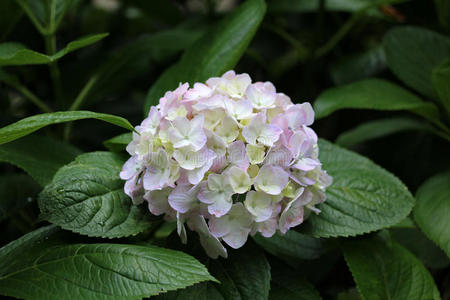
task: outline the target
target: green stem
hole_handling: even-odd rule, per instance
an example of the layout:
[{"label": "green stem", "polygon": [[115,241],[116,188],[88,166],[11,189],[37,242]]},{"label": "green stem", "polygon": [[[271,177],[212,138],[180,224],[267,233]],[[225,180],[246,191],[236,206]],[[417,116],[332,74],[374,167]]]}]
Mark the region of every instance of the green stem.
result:
[{"label": "green stem", "polygon": [[[49,64],[50,75],[51,75],[53,85],[54,93],[55,98],[59,108],[64,110],[64,102],[62,90],[62,86],[61,75],[57,62],[56,61]],[[45,40],[46,50],[48,55],[54,55],[56,52],[56,38],[54,33],[49,35],[45,35]]]},{"label": "green stem", "polygon": [[40,99],[33,93],[24,86],[19,83],[17,83],[10,81],[5,81],[7,80],[3,81],[10,86],[14,88],[24,95],[26,99],[27,99],[38,107],[43,111],[48,113],[53,111],[52,110],[49,106],[48,106]]},{"label": "green stem", "polygon": [[[69,111],[78,110],[82,105],[87,96],[97,81],[98,80],[98,76],[97,74],[93,76],[92,76],[84,86],[76,98],[71,106],[70,105]],[[72,123],[70,122],[65,124],[64,133],[64,138],[67,142],[69,140],[72,127]]]},{"label": "green stem", "polygon": [[359,20],[362,15],[363,15],[363,11],[359,11],[359,12],[354,13],[326,43],[322,46],[317,49],[314,55],[316,59],[325,55],[333,49],[348,33],[352,28]]},{"label": "green stem", "polygon": [[301,61],[305,61],[308,57],[309,56],[309,52],[308,48],[303,45],[302,43],[289,33],[277,26],[269,25],[264,25],[264,29],[265,28],[271,31],[279,36],[290,44],[297,52]]}]

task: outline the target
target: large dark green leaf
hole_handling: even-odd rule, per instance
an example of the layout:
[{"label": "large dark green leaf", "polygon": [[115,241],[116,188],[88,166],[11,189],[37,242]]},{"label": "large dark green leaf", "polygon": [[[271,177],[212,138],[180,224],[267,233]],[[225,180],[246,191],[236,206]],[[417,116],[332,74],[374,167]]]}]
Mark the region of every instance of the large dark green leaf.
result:
[{"label": "large dark green leaf", "polygon": [[[320,4],[320,0],[273,0],[269,2],[268,11],[274,13],[308,13],[315,12],[319,11]],[[369,0],[328,0],[324,2],[324,9],[328,11],[347,12],[356,12],[361,10],[365,8],[373,2]],[[382,16],[382,14],[373,7],[369,12],[371,15]]]},{"label": "large dark green leaf", "polygon": [[429,131],[433,128],[423,121],[417,120],[410,118],[402,118],[394,118],[384,119],[366,122],[350,130],[344,132],[339,135],[336,140],[336,144],[349,148],[361,143],[401,132],[414,130],[421,131]]},{"label": "large dark green leaf", "polygon": [[74,162],[61,168],[55,175],[52,182],[42,191],[39,197],[39,204],[43,217],[50,222],[69,230],[90,236],[96,236],[112,238],[134,235],[152,227],[156,222],[145,207],[133,205],[131,200],[123,191],[124,182],[119,177],[119,173],[125,160],[119,155],[108,152],[93,152],[78,156]]},{"label": "large dark green leaf", "polygon": [[198,282],[215,279],[208,274],[205,267],[192,257],[181,252],[150,246],[125,245],[121,244],[76,244],[71,240],[75,237],[66,235],[54,226],[46,226],[30,233],[0,249],[0,294],[26,299],[140,299],[163,292],[185,287]]},{"label": "large dark green leaf", "polygon": [[324,140],[319,140],[319,156],[324,168],[333,178],[333,184],[326,191],[327,200],[318,206],[322,213],[310,215],[309,221],[304,225],[304,230],[316,237],[352,236],[369,232],[392,226],[405,218],[410,212],[414,204],[414,199],[406,186],[396,177],[366,158],[357,154],[334,145]]},{"label": "large dark green leaf", "polygon": [[389,231],[394,239],[403,246],[414,254],[418,258],[427,266],[431,268],[438,268],[436,269],[444,268],[450,265],[450,260],[445,253],[421,232],[418,228],[414,227],[415,228],[390,228]]},{"label": "large dark green leaf", "polygon": [[450,59],[440,64],[433,69],[432,76],[432,81],[434,88],[449,116],[450,116]]},{"label": "large dark green leaf", "polygon": [[314,103],[314,108],[317,118],[322,118],[327,116],[340,109],[367,109],[392,111],[401,110],[408,110],[425,117],[429,119],[438,119],[438,110],[436,106],[431,103],[425,102],[413,94],[397,85],[381,79],[368,79],[346,85],[329,89],[319,95],[317,99]]},{"label": "large dark green leaf", "polygon": [[365,51],[343,59],[332,65],[330,72],[331,78],[336,85],[346,84],[366,78],[374,76],[383,70],[386,66],[384,51],[381,45],[378,46]]},{"label": "large dark green leaf", "polygon": [[134,129],[132,125],[124,118],[108,114],[97,113],[88,111],[65,111],[63,112],[47,113],[36,115],[26,118],[2,128],[0,128],[0,145],[14,140],[27,135],[41,128],[49,125],[90,118],[101,120],[133,131]]},{"label": "large dark green leaf", "polygon": [[266,8],[265,4],[263,0],[249,0],[245,2],[229,16],[215,26],[189,48],[185,52],[179,62],[174,65],[165,71],[152,86],[148,93],[143,111],[148,112],[150,107],[158,103],[159,98],[163,96],[165,92],[176,88],[180,82],[187,82],[192,83],[205,81],[210,77],[217,76],[234,67],[246,49],[263,18]]},{"label": "large dark green leaf", "polygon": [[6,144],[0,145],[0,162],[4,162],[12,164],[22,169],[30,175],[37,182],[42,186],[44,186],[49,183],[58,169],[64,165],[72,161],[77,155],[81,154],[81,151],[71,145],[54,139],[49,137],[32,135],[16,141]]},{"label": "large dark green leaf", "polygon": [[393,29],[386,34],[383,41],[387,62],[389,67],[395,75],[411,88],[429,97],[435,97],[435,93],[432,85],[432,70],[445,59],[450,58],[450,39],[442,35],[420,27],[408,26],[401,26]]},{"label": "large dark green leaf", "polygon": [[33,200],[32,198],[37,194],[40,189],[39,185],[30,177],[24,174],[9,174],[5,175],[0,175],[0,222],[8,217],[8,215],[19,209],[24,207]]},{"label": "large dark green leaf", "polygon": [[425,182],[418,190],[416,194],[417,204],[414,209],[414,217],[421,230],[445,252],[450,258],[450,176],[450,172],[446,172],[434,176]]},{"label": "large dark green leaf", "polygon": [[302,234],[293,230],[289,230],[286,234],[282,235],[280,234],[276,234],[270,238],[266,238],[258,234],[253,237],[256,243],[272,254],[282,259],[292,260],[290,259],[314,259],[319,257],[325,250],[324,244],[322,240]]},{"label": "large dark green leaf", "polygon": [[358,288],[364,299],[371,300],[398,299],[418,300],[427,299],[440,300],[439,293],[431,275],[419,260],[407,250],[395,242],[385,242],[376,238],[369,238],[364,240],[354,241],[348,241],[343,243],[343,250],[345,258]]},{"label": "large dark green leaf", "polygon": [[108,33],[103,33],[101,34],[91,35],[71,42],[64,48],[53,55],[47,55],[28,49],[22,44],[10,42],[0,44],[0,66],[28,65],[41,64],[49,64],[59,59],[69,53],[92,44],[108,36]]}]

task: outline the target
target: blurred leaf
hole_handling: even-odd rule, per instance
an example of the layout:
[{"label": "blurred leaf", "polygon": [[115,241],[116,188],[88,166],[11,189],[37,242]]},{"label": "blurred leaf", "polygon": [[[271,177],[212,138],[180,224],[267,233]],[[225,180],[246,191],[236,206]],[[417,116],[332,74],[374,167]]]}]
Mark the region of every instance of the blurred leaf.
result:
[{"label": "blurred leaf", "polygon": [[132,133],[126,133],[119,135],[103,142],[104,146],[113,152],[120,152],[126,149],[126,147],[132,140]]},{"label": "blurred leaf", "polygon": [[186,50],[179,62],[172,66],[164,72],[152,86],[147,95],[144,107],[145,115],[149,110],[151,106],[157,104],[160,98],[167,91],[175,89],[180,82],[190,82],[188,83],[202,82],[213,76],[219,76],[226,71],[233,68],[245,51],[256,31],[264,16],[266,8],[265,4],[263,0],[248,0],[242,4],[229,16],[217,24],[213,28]]},{"label": "blurred leaf", "polygon": [[314,108],[317,118],[322,118],[327,116],[340,109],[367,109],[392,111],[401,110],[409,110],[428,119],[433,120],[438,119],[438,109],[434,104],[422,101],[421,99],[408,91],[390,82],[380,79],[368,79],[338,87],[331,88],[320,94],[314,104]]},{"label": "blurred leaf", "polygon": [[44,186],[49,183],[58,169],[64,165],[72,161],[77,155],[81,154],[81,151],[71,145],[49,137],[32,135],[16,141],[6,144],[0,146],[0,162],[4,162],[12,164],[22,169],[30,175],[37,182],[42,186]]},{"label": "blurred leaf", "polygon": [[164,23],[169,24],[174,24],[179,23],[182,17],[180,10],[176,5],[175,2],[169,1],[160,1],[156,6],[154,2],[146,0],[128,0],[127,2],[139,8],[148,16],[153,19],[156,19]]},{"label": "blurred leaf", "polygon": [[121,87],[125,87],[129,88],[129,83],[140,76],[148,72],[154,62],[164,61],[180,51],[190,46],[202,34],[203,30],[175,29],[171,30],[161,31],[151,35],[139,38],[118,49],[114,49],[111,53],[96,71],[98,79],[93,88],[93,93],[98,92],[99,96],[104,96],[105,91],[111,92],[116,90]]},{"label": "blurred leaf", "polygon": [[321,298],[317,290],[306,280],[303,277],[299,276],[297,272],[294,272],[283,266],[271,265],[271,285],[269,297],[269,300],[284,300],[288,299],[303,300],[320,300]]},{"label": "blurred leaf", "polygon": [[[215,279],[208,273],[205,267],[192,257],[182,252],[151,246],[145,246],[118,244],[74,244],[69,237],[54,226],[47,226],[34,231],[14,241],[0,249],[0,294],[10,296],[27,299],[65,299],[69,297],[76,299],[139,299],[164,292],[181,288],[203,281]],[[24,289],[24,281],[28,287]]]},{"label": "blurred leaf", "polygon": [[23,13],[20,7],[13,1],[0,1],[0,41],[2,41],[11,31],[22,17]]},{"label": "blurred leaf", "polygon": [[450,260],[443,251],[439,248],[430,240],[417,228],[391,228],[390,230],[391,236],[399,243],[410,251],[415,255],[427,266],[431,268],[445,268],[450,265]]},{"label": "blurred leaf", "polygon": [[333,184],[326,189],[326,201],[317,206],[322,212],[318,214],[312,213],[303,227],[304,231],[316,237],[353,236],[389,227],[401,221],[410,213],[415,201],[405,185],[396,177],[368,159],[353,152],[346,150],[324,140],[319,140],[319,157],[324,169],[333,177]]},{"label": "blurred leaf", "polygon": [[337,296],[337,300],[362,300],[361,296],[360,296],[358,291],[356,287],[355,287],[342,292],[340,292]]},{"label": "blurred leaf", "polygon": [[0,175],[0,222],[7,218],[11,213],[24,207],[31,202],[33,197],[37,194],[40,189],[39,185],[30,177],[24,174],[8,174],[6,175]]},{"label": "blurred leaf", "polygon": [[363,298],[369,300],[396,299],[420,300],[425,299],[440,299],[439,292],[434,282],[433,278],[424,266],[414,255],[398,244],[394,242],[387,243],[377,238],[368,238],[360,240],[345,241],[342,248],[346,260],[358,288]]},{"label": "blurred leaf", "polygon": [[450,258],[450,176],[450,172],[446,172],[434,176],[429,179],[418,189],[416,194],[417,204],[414,209],[414,218],[421,230],[445,252]]},{"label": "blurred leaf", "polygon": [[432,82],[432,70],[445,59],[450,58],[450,39],[445,36],[423,28],[411,26],[401,26],[393,29],[386,34],[383,40],[387,63],[392,72],[407,85],[411,88],[429,97],[434,98],[436,94],[433,89]]},{"label": "blurred leaf", "polygon": [[447,115],[450,116],[450,58],[434,68],[432,72],[432,80],[434,88],[438,95],[443,105],[447,112]]},{"label": "blurred leaf", "polygon": [[273,255],[285,260],[300,259],[313,259],[317,258],[325,251],[324,244],[322,240],[310,237],[290,229],[286,234],[282,235],[280,234],[276,234],[270,238],[266,238],[258,234],[253,237],[256,243]]},{"label": "blurred leaf", "polygon": [[30,20],[40,32],[44,35],[50,35],[54,33],[58,27],[60,23],[72,0],[16,0],[20,5],[24,11],[28,16]]},{"label": "blurred leaf", "polygon": [[330,74],[334,84],[339,85],[350,83],[356,81],[373,76],[377,74],[386,68],[386,64],[384,51],[381,46],[378,46],[352,56],[340,60],[331,67]]},{"label": "blurred leaf", "polygon": [[436,8],[436,12],[438,16],[439,21],[443,27],[447,29],[448,30],[450,30],[450,1],[446,0],[434,0]]},{"label": "blurred leaf", "polygon": [[[310,13],[319,11],[320,4],[320,0],[270,0],[268,7],[268,11],[272,13]],[[328,0],[324,2],[324,8],[326,11],[349,12],[355,12],[363,9],[374,2],[371,0]],[[383,15],[375,8],[373,8],[368,12],[372,15],[379,16]]]},{"label": "blurred leaf", "polygon": [[55,175],[51,183],[46,186],[39,196],[39,205],[43,218],[65,229],[85,235],[92,236],[114,238],[135,235],[156,225],[157,223],[146,207],[134,205],[131,200],[123,191],[124,183],[118,176],[125,161],[122,156],[108,152],[91,152],[79,156],[71,163],[61,168]]},{"label": "blurred leaf", "polygon": [[0,128],[0,145],[9,142],[27,135],[41,128],[49,125],[84,119],[88,119],[91,118],[104,121],[132,131],[134,130],[133,126],[124,118],[108,114],[97,113],[88,111],[66,111],[62,112],[46,113],[36,115],[26,118],[2,128]]},{"label": "blurred leaf", "polygon": [[344,132],[339,135],[336,140],[336,144],[337,144],[343,147],[350,148],[358,144],[364,143],[364,142],[394,134],[401,132],[415,130],[424,131],[428,131],[432,130],[432,127],[422,121],[409,118],[387,118],[389,119],[384,119],[367,122],[359,125],[353,129]]},{"label": "blurred leaf", "polygon": [[92,44],[104,38],[110,34],[106,33],[101,33],[103,34],[90,35],[71,42],[64,48],[53,55],[47,55],[31,50],[25,48],[22,44],[10,42],[0,44],[0,66],[28,65],[39,64],[49,64],[59,59],[69,53]]}]

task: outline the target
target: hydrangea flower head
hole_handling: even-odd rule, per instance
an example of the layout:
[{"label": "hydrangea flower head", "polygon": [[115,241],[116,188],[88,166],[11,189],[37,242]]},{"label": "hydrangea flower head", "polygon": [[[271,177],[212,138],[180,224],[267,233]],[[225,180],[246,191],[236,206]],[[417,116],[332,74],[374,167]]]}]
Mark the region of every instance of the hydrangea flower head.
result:
[{"label": "hydrangea flower head", "polygon": [[300,225],[311,212],[320,213],[316,205],[326,200],[325,189],[332,183],[332,179],[322,168],[318,156],[317,134],[309,127],[314,122],[314,111],[309,103],[294,104],[285,94],[278,93],[271,82],[252,82],[248,74],[237,74],[233,71],[228,71],[223,76],[207,80],[205,84],[197,82],[191,89],[187,83],[181,84],[176,90],[167,92],[156,107],[152,107],[147,118],[136,129],[132,142],[126,147],[131,158],[124,164],[120,177],[126,181],[124,190],[137,206],[146,200],[150,212],[154,215],[164,215],[165,220],[177,222],[177,230],[183,242],[186,242],[186,226],[199,234],[200,241],[209,257],[228,256],[224,243],[235,249],[242,247],[250,236],[259,233],[265,237],[270,237],[276,233],[285,234],[290,228]]}]

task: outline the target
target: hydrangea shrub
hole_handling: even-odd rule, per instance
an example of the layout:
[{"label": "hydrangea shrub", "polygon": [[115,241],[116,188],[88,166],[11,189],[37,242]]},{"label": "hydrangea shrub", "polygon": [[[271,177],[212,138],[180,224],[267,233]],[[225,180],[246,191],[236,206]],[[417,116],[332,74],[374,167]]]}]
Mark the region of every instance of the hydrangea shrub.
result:
[{"label": "hydrangea shrub", "polygon": [[253,82],[248,74],[237,74],[233,71],[228,71],[220,77],[209,78],[205,83],[196,83],[190,88],[188,83],[180,84],[176,90],[166,92],[157,106],[151,108],[148,116],[135,130],[132,142],[125,148],[131,156],[123,167],[120,177],[126,181],[124,189],[136,205],[146,202],[152,215],[164,215],[165,220],[177,222],[177,232],[186,244],[186,226],[199,234],[201,243],[210,257],[227,256],[227,252],[221,241],[235,249],[243,247],[249,235],[259,233],[265,237],[272,237],[277,231],[284,235],[290,228],[300,225],[311,213],[321,213],[316,204],[326,201],[324,190],[331,184],[332,179],[321,166],[318,156],[317,134],[310,128],[314,120],[314,112],[309,102],[294,105],[287,95],[277,92],[273,84],[269,82]]}]

